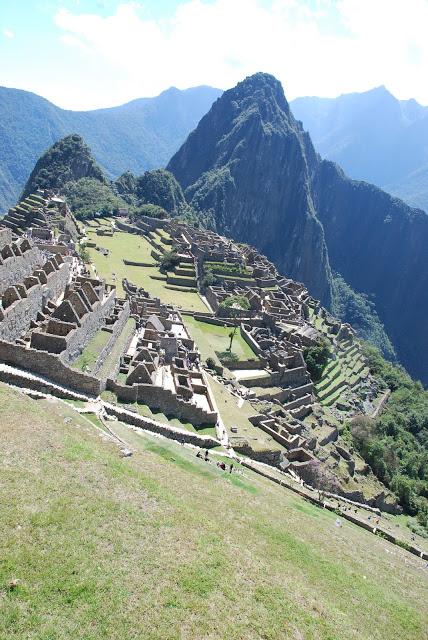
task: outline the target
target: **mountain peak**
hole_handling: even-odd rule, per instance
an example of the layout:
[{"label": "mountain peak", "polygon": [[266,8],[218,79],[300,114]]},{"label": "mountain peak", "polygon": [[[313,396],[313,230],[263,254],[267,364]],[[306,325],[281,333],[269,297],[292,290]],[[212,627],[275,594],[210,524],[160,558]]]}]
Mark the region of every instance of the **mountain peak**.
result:
[{"label": "mountain peak", "polygon": [[[287,274],[308,284],[314,295],[328,301],[330,295],[329,282],[329,267],[321,226],[315,218],[309,192],[308,158],[313,155],[313,148],[292,116],[280,82],[270,74],[256,73],[224,92],[178,152],[173,157],[167,167],[187,190],[186,195],[197,210],[215,213],[217,231],[257,246]],[[309,268],[308,254],[317,255],[320,268],[315,271]],[[284,224],[288,198],[292,201],[288,229]],[[293,244],[293,251],[284,251],[284,242]]]},{"label": "mountain peak", "polygon": [[249,76],[228,91],[243,97],[249,97],[253,100],[269,100],[277,102],[284,111],[288,111],[288,104],[285,97],[282,85],[273,75],[263,72],[258,72]]},{"label": "mountain peak", "polygon": [[62,189],[67,182],[75,181],[84,177],[93,178],[103,183],[107,182],[102,171],[93,157],[90,149],[80,135],[73,133],[59,140],[46,151],[37,162],[25,186],[22,197],[25,197],[39,188],[56,189]]}]

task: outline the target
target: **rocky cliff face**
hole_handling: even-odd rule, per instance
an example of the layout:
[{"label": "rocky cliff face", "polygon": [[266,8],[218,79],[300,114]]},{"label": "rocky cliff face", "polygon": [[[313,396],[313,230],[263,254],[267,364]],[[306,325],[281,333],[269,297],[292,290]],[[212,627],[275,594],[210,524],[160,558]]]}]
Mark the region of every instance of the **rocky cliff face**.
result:
[{"label": "rocky cliff face", "polygon": [[305,282],[312,294],[328,305],[331,294],[330,263],[356,289],[370,296],[382,321],[385,325],[401,360],[413,374],[428,382],[428,372],[424,361],[427,351],[427,335],[423,326],[428,310],[428,216],[368,184],[349,180],[335,164],[322,160],[315,152],[308,134],[293,117],[279,82],[268,74],[255,74],[222,95],[215,103],[168,165],[183,187],[190,203],[199,211],[212,210],[219,231],[254,245],[276,263],[280,271]]},{"label": "rocky cliff face", "polygon": [[414,375],[428,383],[428,368],[426,363],[428,351],[427,315],[428,311],[428,217],[424,211],[412,208],[373,185],[348,179],[337,165],[328,161],[317,161],[313,173],[312,192],[318,216],[323,225],[332,268],[340,273],[353,288],[369,295],[375,303],[377,311],[397,352],[399,358]]},{"label": "rocky cliff face", "polygon": [[330,270],[322,226],[316,217],[309,186],[307,151],[302,130],[291,114],[280,83],[270,75],[260,73],[247,79],[223,94],[170,162],[168,168],[184,187],[187,198],[193,206],[202,211],[213,210],[218,231],[242,241],[252,244],[274,261],[281,271],[298,280],[304,281],[313,295],[328,303],[330,299]]},{"label": "rocky cliff face", "polygon": [[25,186],[22,196],[23,199],[39,188],[62,189],[67,183],[76,181],[82,178],[92,178],[106,184],[104,174],[93,158],[91,151],[80,136],[76,134],[72,134],[58,141],[43,154],[37,162]]}]

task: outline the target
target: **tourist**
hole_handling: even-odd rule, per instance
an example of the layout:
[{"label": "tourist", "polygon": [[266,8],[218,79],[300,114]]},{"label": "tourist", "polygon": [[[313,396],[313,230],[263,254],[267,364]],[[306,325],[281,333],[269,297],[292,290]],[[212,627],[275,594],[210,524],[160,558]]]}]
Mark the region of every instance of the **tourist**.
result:
[{"label": "tourist", "polygon": [[233,463],[230,463],[229,472],[231,474],[233,470],[234,466]]},{"label": "tourist", "polygon": [[205,461],[208,461],[209,459],[209,453],[208,448],[205,452]]}]

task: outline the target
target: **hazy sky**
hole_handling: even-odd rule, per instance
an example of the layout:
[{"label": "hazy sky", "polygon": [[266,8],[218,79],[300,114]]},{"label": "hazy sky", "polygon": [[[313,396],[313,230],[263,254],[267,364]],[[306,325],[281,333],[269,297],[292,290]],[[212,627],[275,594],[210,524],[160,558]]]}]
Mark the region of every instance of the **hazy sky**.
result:
[{"label": "hazy sky", "polygon": [[257,71],[270,72],[281,80],[288,99],[304,95],[334,96],[353,91],[363,91],[383,84],[398,98],[414,98],[428,106],[428,0],[151,0],[136,2],[113,0],[0,0],[0,84],[33,91],[66,108],[85,109],[120,104],[134,98],[155,95],[170,86],[182,88],[203,84],[227,89],[246,76]]}]

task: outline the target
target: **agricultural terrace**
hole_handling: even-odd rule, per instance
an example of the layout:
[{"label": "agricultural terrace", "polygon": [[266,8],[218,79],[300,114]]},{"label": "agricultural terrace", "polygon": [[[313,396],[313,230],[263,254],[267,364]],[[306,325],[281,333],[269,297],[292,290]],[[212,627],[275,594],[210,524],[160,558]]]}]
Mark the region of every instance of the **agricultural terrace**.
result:
[{"label": "agricultural terrace", "polygon": [[[94,228],[88,226],[86,230],[89,240],[108,250],[109,254],[105,256],[94,248],[88,248],[89,254],[99,276],[116,285],[119,296],[124,296],[122,280],[125,276],[134,284],[145,289],[151,296],[160,298],[162,302],[193,311],[206,312],[207,308],[197,292],[166,284],[166,275],[161,274],[151,254],[153,248],[147,240],[142,236],[116,231],[113,236],[97,236]],[[137,262],[146,263],[152,266],[143,266],[125,265],[124,259]]]},{"label": "agricultural terrace", "polygon": [[[362,355],[356,344],[349,343],[343,341],[338,343],[337,353],[335,358],[330,360],[324,370],[321,379],[315,386],[316,393],[321,404],[325,406],[331,406],[347,388],[353,388],[362,382],[367,376],[369,372]],[[314,325],[330,342],[334,339],[334,335],[329,332],[328,326],[321,317],[311,313],[309,318]]]},{"label": "agricultural terrace", "polygon": [[[183,316],[183,320],[187,327],[191,336],[195,341],[201,353],[203,361],[210,357],[219,362],[215,352],[224,352],[229,346],[230,340],[229,335],[233,328],[229,326],[220,326],[201,321],[190,316]],[[238,329],[233,340],[232,350],[241,361],[251,359],[258,360],[258,357],[242,337]]]},{"label": "agricultural terrace", "polygon": [[232,475],[195,457],[195,450],[143,433],[137,433],[116,422],[108,424],[133,450],[131,458],[121,458],[117,444],[99,436],[96,417],[93,423],[62,402],[35,401],[0,384],[1,423],[0,436],[8,463],[0,467],[0,531],[3,561],[0,565],[0,637],[66,640],[145,638],[156,640],[223,638],[230,640],[251,639],[384,640],[390,638],[417,640],[426,637],[428,606],[425,564],[418,558],[345,521],[337,528],[337,515],[311,505],[293,493],[236,464]]}]

